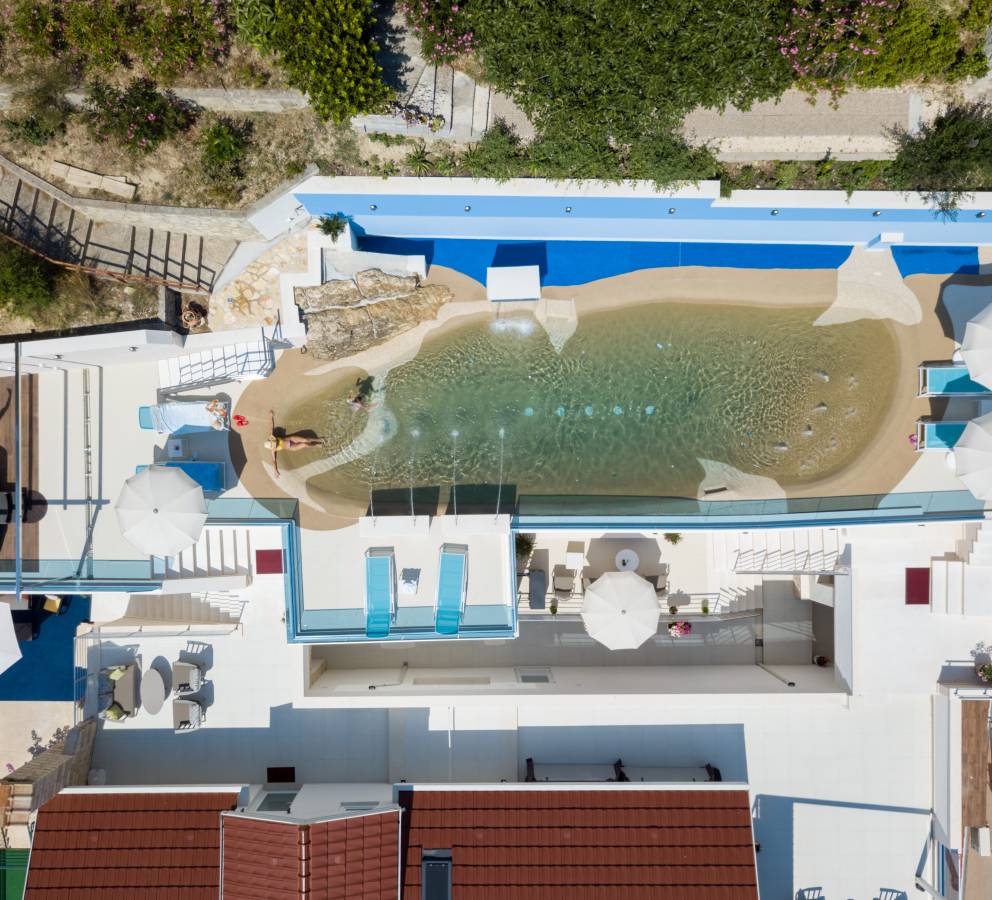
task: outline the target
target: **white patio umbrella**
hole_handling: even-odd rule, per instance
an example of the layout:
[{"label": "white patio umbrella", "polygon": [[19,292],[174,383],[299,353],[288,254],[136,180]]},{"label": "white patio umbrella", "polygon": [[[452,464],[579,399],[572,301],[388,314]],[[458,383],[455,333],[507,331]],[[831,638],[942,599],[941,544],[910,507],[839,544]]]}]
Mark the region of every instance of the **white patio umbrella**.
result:
[{"label": "white patio umbrella", "polygon": [[22,657],[15,632],[11,608],[6,602],[0,602],[0,673],[4,672]]},{"label": "white patio umbrella", "polygon": [[992,302],[984,310],[968,322],[961,348],[961,352],[972,379],[992,388]]},{"label": "white patio umbrella", "polygon": [[954,458],[955,474],[978,499],[992,499],[992,412],[969,422],[954,448]]},{"label": "white patio umbrella", "polygon": [[654,586],[631,570],[605,573],[586,589],[583,603],[582,616],[587,632],[591,637],[610,649],[636,649],[657,633],[660,610]]},{"label": "white patio umbrella", "polygon": [[175,555],[191,546],[198,540],[207,518],[206,502],[201,487],[181,469],[161,466],[150,466],[127,480],[117,501],[116,510],[122,534],[136,548],[150,555],[167,557]]}]

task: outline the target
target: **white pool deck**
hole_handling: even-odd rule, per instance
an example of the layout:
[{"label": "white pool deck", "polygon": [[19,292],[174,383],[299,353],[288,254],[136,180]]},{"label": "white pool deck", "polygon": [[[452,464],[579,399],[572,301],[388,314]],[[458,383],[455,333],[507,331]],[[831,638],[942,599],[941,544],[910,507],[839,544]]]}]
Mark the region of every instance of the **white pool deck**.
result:
[{"label": "white pool deck", "polygon": [[[718,765],[726,780],[747,780],[754,799],[763,900],[793,899],[800,890],[819,888],[824,898],[879,898],[887,890],[913,896],[913,878],[930,826],[929,811],[934,804],[932,703],[941,667],[949,660],[966,660],[979,641],[992,641],[992,616],[935,615],[926,607],[904,606],[904,569],[953,552],[966,536],[965,525],[939,524],[850,526],[841,537],[851,546],[852,621],[834,624],[850,641],[853,696],[837,690],[794,693],[780,685],[750,689],[744,666],[736,693],[725,688],[735,666],[668,666],[673,685],[662,694],[460,695],[439,690],[399,697],[309,696],[306,649],[286,642],[283,578],[257,575],[241,595],[246,604],[240,628],[166,634],[152,629],[103,635],[100,642],[79,642],[89,666],[138,657],[143,667],[171,662],[183,651],[199,655],[207,667],[206,722],[197,732],[173,734],[170,707],[118,723],[101,723],[93,764],[114,784],[258,783],[267,766],[295,765],[299,781],[487,781],[519,777],[525,757],[557,762],[601,762],[621,757],[630,765]],[[137,406],[156,402],[157,363],[139,362],[90,374],[91,449],[95,458],[90,498],[103,504],[94,529],[93,550],[99,559],[141,559],[120,536],[112,506],[125,479],[164,447],[165,437],[137,429]],[[40,525],[41,557],[71,559],[85,549],[86,456],[82,372],[39,375],[39,482],[52,507]],[[387,543],[354,527],[336,532],[305,532],[303,539],[306,604],[339,603],[338,598],[361,598],[363,549]],[[431,580],[439,542],[470,543],[469,604],[503,577],[499,590],[513,596],[505,556],[490,552],[503,536],[480,533],[459,542],[436,522],[420,547],[397,537],[397,569],[424,564],[417,600],[433,603]],[[714,537],[695,533],[674,548],[653,534],[636,537],[657,546],[673,587],[692,593],[719,590],[721,567]],[[105,594],[95,605],[94,618],[111,618],[127,599]],[[551,559],[563,553],[564,533],[538,543]],[[238,384],[215,391],[236,398]],[[678,679],[703,691],[680,692]]]}]

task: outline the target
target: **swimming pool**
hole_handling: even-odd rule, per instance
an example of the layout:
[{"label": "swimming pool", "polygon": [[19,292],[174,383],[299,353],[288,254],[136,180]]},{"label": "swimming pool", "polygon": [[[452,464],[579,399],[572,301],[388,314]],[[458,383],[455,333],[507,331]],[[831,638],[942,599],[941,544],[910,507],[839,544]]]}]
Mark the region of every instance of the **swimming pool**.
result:
[{"label": "swimming pool", "polygon": [[710,463],[795,486],[831,475],[850,463],[872,439],[894,392],[899,351],[890,325],[872,320],[819,328],[812,324],[823,310],[809,307],[766,307],[666,302],[582,314],[560,353],[537,321],[527,313],[469,320],[426,342],[414,359],[389,371],[377,389],[372,410],[356,412],[347,405],[345,392],[310,398],[288,414],[287,428],[314,428],[327,437],[327,449],[287,455],[283,467],[298,469],[313,487],[360,500],[374,490],[429,486],[506,484],[526,493],[626,493],[695,497]]}]

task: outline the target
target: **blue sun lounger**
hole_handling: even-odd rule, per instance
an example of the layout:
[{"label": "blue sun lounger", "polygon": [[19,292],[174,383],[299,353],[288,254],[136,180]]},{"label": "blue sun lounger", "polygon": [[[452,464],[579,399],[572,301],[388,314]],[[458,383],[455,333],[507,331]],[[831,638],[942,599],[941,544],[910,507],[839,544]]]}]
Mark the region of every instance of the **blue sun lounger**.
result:
[{"label": "blue sun lounger", "polygon": [[952,450],[963,433],[968,422],[964,421],[931,421],[919,420],[916,426],[916,451],[939,450],[948,451]]},{"label": "blue sun lounger", "polygon": [[467,546],[462,545],[444,544],[441,548],[440,555],[437,597],[435,611],[435,629],[439,634],[452,635],[458,634],[467,592]]},{"label": "blue sun lounger", "polygon": [[989,388],[971,379],[967,367],[962,363],[943,363],[934,365],[919,365],[919,397],[958,396],[986,396],[992,394]]},{"label": "blue sun lounger", "polygon": [[383,638],[388,636],[395,615],[396,597],[396,575],[394,555],[392,548],[370,548],[365,554],[366,600],[366,635],[370,638]]},{"label": "blue sun lounger", "polygon": [[[181,469],[200,486],[206,494],[219,494],[225,490],[225,463],[216,461],[196,461],[183,460],[155,463],[157,465]],[[135,468],[136,474],[148,468],[148,465],[140,465]]]}]

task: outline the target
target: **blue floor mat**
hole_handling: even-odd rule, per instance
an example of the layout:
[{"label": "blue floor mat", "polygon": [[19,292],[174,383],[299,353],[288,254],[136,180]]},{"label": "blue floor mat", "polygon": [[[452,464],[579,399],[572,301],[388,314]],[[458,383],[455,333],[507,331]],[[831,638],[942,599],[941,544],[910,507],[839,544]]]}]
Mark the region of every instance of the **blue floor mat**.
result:
[{"label": "blue floor mat", "polygon": [[90,617],[90,596],[74,596],[69,599],[68,610],[62,615],[49,615],[41,621],[38,636],[34,641],[19,643],[23,658],[0,675],[0,701],[54,701],[74,699],[74,639],[78,625]]}]

